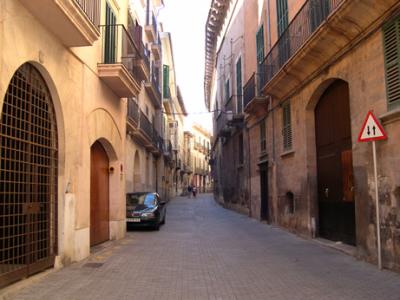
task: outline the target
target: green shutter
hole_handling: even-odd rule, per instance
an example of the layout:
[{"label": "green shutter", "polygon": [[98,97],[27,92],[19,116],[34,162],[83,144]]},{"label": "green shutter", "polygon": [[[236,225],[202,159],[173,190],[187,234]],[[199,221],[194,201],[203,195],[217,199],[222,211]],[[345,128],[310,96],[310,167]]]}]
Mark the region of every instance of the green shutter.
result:
[{"label": "green shutter", "polygon": [[291,114],[290,103],[288,102],[283,105],[282,109],[283,117],[283,127],[282,131],[283,137],[283,148],[285,151],[293,149],[292,148],[292,135],[291,118]]},{"label": "green shutter", "polygon": [[263,26],[260,26],[260,27],[256,34],[256,40],[257,58],[257,63],[259,64],[263,61],[264,57],[264,33]]},{"label": "green shutter", "polygon": [[383,27],[384,50],[385,68],[386,89],[388,106],[388,110],[391,110],[397,107],[400,107],[400,17]]},{"label": "green shutter", "polygon": [[278,36],[280,37],[288,26],[288,7],[287,0],[277,0],[277,8],[278,32]]},{"label": "green shutter", "polygon": [[169,81],[169,66],[167,65],[163,65],[163,92],[164,98],[170,98]]},{"label": "green shutter", "polygon": [[242,111],[242,73],[241,58],[238,59],[236,66],[236,85],[237,103],[237,113],[241,113]]},{"label": "green shutter", "polygon": [[108,3],[106,1],[106,25],[104,35],[104,63],[108,64],[113,63],[115,63],[116,59],[115,55],[116,51],[116,32],[117,28],[116,23],[116,16],[114,12]]}]

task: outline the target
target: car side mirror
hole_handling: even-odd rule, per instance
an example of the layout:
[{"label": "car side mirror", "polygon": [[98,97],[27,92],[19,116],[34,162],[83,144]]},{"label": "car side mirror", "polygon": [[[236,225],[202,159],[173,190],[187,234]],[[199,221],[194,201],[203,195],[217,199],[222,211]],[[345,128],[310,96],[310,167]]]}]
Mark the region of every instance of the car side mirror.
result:
[{"label": "car side mirror", "polygon": [[160,206],[161,205],[165,205],[167,203],[164,201],[159,201]]}]

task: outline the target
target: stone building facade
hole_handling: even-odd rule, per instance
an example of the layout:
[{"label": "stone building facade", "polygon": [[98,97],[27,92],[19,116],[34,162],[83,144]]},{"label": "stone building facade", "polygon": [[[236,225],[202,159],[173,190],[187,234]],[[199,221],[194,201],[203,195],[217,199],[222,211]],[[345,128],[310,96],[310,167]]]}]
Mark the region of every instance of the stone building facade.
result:
[{"label": "stone building facade", "polygon": [[[252,14],[259,17],[256,30],[251,31],[247,45],[255,45],[253,52],[254,59],[244,66],[249,72],[245,73],[243,95],[246,130],[249,136],[248,154],[245,164],[248,170],[250,195],[249,216],[280,226],[305,237],[319,237],[354,246],[354,256],[377,263],[377,237],[375,192],[371,144],[358,142],[358,135],[365,117],[371,109],[378,118],[389,136],[387,140],[377,142],[380,225],[383,267],[399,271],[400,239],[399,172],[395,166],[400,157],[395,150],[398,146],[399,120],[399,98],[397,93],[399,68],[399,5],[398,1],[298,1],[273,0],[269,1],[257,1]],[[209,61],[213,62],[221,48],[216,48],[226,35],[229,24],[233,24],[236,16],[229,13],[235,5],[240,5],[241,1],[226,1],[225,5],[216,6],[222,11],[218,15],[221,19],[212,21],[220,26],[210,27],[210,36],[216,36],[209,48]],[[210,104],[218,94],[217,78],[218,70],[210,70],[206,76],[206,103]],[[224,131],[218,131],[218,136],[224,136]],[[218,151],[221,143],[212,147]]]},{"label": "stone building facade", "polygon": [[[165,180],[173,172],[171,139],[164,123],[166,112],[161,92],[162,72],[162,47],[159,33],[162,29],[155,16],[157,9],[163,5],[163,1],[94,0],[33,1],[28,0],[0,0],[1,29],[0,36],[0,167],[0,288],[10,283],[51,267],[60,267],[88,257],[92,247],[109,240],[124,238],[126,230],[126,192],[149,190],[155,190],[167,198],[172,195]],[[184,112],[183,99],[176,109]],[[184,123],[184,113],[180,121]]]},{"label": "stone building facade", "polygon": [[212,187],[210,177],[210,167],[209,163],[210,155],[210,144],[211,134],[204,128],[198,124],[193,124],[190,132],[191,134],[191,145],[190,154],[192,162],[191,164],[193,167],[193,175],[190,183],[192,186],[196,186],[198,192],[201,193],[210,192]]}]

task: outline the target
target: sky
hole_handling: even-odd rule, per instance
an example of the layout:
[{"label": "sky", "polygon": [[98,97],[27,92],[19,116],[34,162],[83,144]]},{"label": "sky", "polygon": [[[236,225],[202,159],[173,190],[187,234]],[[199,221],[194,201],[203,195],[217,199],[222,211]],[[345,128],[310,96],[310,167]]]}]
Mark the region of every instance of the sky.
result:
[{"label": "sky", "polygon": [[187,123],[196,122],[211,131],[212,129],[211,113],[208,113],[204,103],[204,94],[203,85],[204,81],[205,35],[205,26],[211,2],[211,0],[164,0],[165,6],[159,12],[159,21],[163,22],[164,30],[171,33],[177,83],[180,87],[186,108],[189,114]]}]

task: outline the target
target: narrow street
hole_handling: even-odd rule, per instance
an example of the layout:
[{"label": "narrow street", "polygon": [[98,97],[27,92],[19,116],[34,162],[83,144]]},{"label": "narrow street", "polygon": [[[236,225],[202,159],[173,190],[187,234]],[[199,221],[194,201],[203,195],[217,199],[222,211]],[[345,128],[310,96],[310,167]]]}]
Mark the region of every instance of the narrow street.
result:
[{"label": "narrow street", "polygon": [[115,242],[106,243],[107,246],[95,253],[88,259],[47,275],[11,296],[11,299],[190,299],[388,299],[400,299],[400,275],[387,271],[379,271],[376,266],[356,260],[352,257],[310,241],[302,239],[277,228],[266,225],[221,207],[214,202],[211,195],[200,195],[197,199],[180,197],[173,200],[168,204],[166,224],[158,231],[130,231],[125,239]]}]

